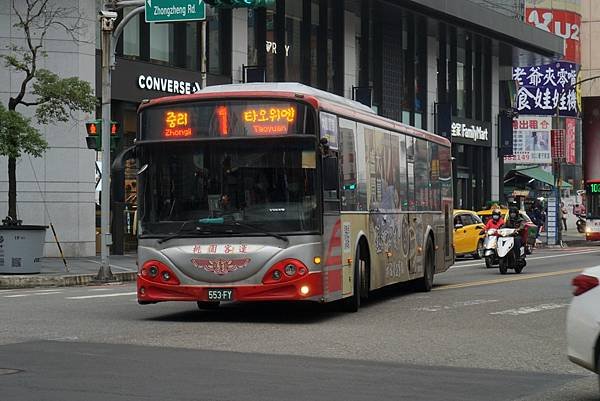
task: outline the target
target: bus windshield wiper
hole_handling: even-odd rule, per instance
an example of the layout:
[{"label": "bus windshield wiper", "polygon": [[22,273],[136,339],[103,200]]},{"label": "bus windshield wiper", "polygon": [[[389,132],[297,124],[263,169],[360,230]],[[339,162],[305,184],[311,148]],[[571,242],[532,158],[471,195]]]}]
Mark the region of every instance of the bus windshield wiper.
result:
[{"label": "bus windshield wiper", "polygon": [[161,244],[172,239],[182,236],[183,231],[185,227],[189,224],[195,224],[194,231],[200,231],[200,225],[214,225],[214,222],[203,221],[207,219],[195,219],[193,220],[184,221],[176,232],[173,234],[158,240],[158,243]]},{"label": "bus windshield wiper", "polygon": [[272,232],[265,230],[262,228],[258,226],[252,224],[244,223],[237,221],[232,221],[230,222],[226,222],[225,224],[237,226],[242,227],[249,229],[254,230],[263,234],[265,234],[281,240],[289,244],[289,239],[285,236]]}]

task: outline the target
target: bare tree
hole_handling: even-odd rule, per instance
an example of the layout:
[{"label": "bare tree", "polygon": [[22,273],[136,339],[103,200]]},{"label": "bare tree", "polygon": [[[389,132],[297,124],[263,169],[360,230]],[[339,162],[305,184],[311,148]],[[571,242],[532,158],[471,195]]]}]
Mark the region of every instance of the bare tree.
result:
[{"label": "bare tree", "polygon": [[21,79],[18,93],[8,100],[8,110],[0,103],[0,155],[8,156],[8,168],[9,184],[8,199],[9,207],[7,220],[17,222],[16,201],[16,160],[24,153],[39,158],[47,148],[48,144],[31,122],[17,111],[17,106],[35,107],[35,116],[39,124],[70,121],[73,112],[79,111],[90,112],[94,111],[97,102],[90,84],[76,77],[62,78],[54,72],[38,67],[40,59],[47,56],[44,47],[47,34],[53,29],[59,29],[67,33],[73,41],[79,41],[82,25],[80,15],[71,8],[59,7],[50,0],[12,0],[12,8],[19,21],[13,25],[23,32],[25,45],[9,44],[9,54],[1,56],[5,61],[5,65],[12,70],[20,73]]}]

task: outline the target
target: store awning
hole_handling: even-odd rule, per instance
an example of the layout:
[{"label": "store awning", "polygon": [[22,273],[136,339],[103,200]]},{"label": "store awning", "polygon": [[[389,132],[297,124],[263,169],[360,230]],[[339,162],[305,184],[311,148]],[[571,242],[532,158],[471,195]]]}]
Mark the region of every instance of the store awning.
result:
[{"label": "store awning", "polygon": [[[512,170],[506,175],[519,175],[531,178],[552,186],[554,186],[555,182],[555,178],[552,174],[547,172],[539,167],[527,167],[529,168],[524,168]],[[560,188],[565,189],[571,189],[572,185],[567,182],[561,180]]]}]

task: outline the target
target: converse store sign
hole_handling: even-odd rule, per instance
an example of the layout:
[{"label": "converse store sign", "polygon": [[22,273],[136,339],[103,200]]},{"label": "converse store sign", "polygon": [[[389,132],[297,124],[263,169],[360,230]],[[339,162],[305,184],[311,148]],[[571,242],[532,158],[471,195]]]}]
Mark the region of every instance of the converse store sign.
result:
[{"label": "converse store sign", "polygon": [[480,122],[462,121],[452,121],[451,128],[452,143],[458,143],[482,146],[491,146],[491,126],[488,124]]},{"label": "converse store sign", "polygon": [[200,82],[191,82],[147,75],[139,75],[137,79],[137,84],[138,88],[145,90],[175,94],[179,94],[182,95],[195,93],[201,89]]}]

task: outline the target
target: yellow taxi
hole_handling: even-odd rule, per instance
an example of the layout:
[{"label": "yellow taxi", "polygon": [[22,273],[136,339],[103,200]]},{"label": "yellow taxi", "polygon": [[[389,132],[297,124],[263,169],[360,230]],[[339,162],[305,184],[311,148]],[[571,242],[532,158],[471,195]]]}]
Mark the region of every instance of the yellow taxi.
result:
[{"label": "yellow taxi", "polygon": [[476,259],[480,259],[483,255],[484,250],[483,246],[485,235],[484,224],[476,212],[468,210],[454,210],[454,245],[456,256],[467,255],[471,255]]}]

